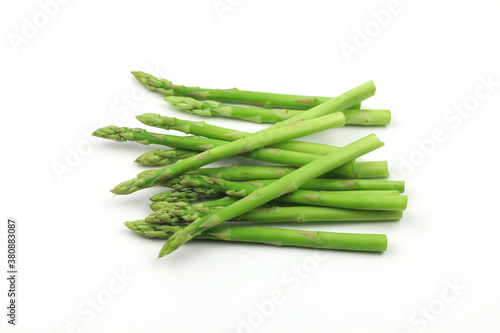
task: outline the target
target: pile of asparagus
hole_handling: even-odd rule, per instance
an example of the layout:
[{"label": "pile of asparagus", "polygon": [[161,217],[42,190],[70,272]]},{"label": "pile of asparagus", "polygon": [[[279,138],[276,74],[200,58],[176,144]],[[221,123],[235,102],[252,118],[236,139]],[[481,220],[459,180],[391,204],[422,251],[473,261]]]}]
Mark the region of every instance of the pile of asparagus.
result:
[{"label": "pile of asparagus", "polygon": [[[151,197],[153,212],[143,220],[125,222],[128,228],[145,237],[168,239],[160,252],[160,257],[170,253],[192,239],[206,239],[331,249],[383,252],[387,248],[387,236],[382,234],[353,234],[252,226],[253,224],[325,221],[383,221],[400,219],[407,204],[407,197],[401,194],[404,190],[404,182],[384,179],[389,176],[386,161],[359,162],[355,159],[384,145],[373,133],[343,147],[294,140],[303,136],[346,125],[387,125],[390,121],[390,110],[359,109],[362,101],[374,95],[375,87],[371,80],[334,98],[278,94],[230,89],[208,89],[175,85],[171,82],[142,72],[131,72],[149,90],[166,95],[165,100],[177,109],[202,116],[220,116],[273,125],[255,133],[250,133],[208,124],[202,121],[190,121],[150,113],[136,116],[143,124],[165,130],[176,130],[191,136],[182,136],[151,132],[144,129],[110,126],[96,130],[92,135],[121,142],[132,141],[146,145],[153,144],[170,147],[146,152],[134,161],[145,166],[164,166],[158,169],[145,170],[132,179],[117,185],[111,192],[121,195],[156,186],[172,188]],[[209,168],[203,166],[236,155],[279,165],[243,166]],[[244,107],[221,104],[221,102],[248,104],[259,107]]]}]

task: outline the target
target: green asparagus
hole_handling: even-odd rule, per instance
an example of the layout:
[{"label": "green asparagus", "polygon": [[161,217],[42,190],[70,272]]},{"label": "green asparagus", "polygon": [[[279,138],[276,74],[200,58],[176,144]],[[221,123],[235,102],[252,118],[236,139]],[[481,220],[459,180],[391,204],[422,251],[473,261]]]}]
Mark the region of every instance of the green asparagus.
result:
[{"label": "green asparagus", "polygon": [[[232,219],[231,221],[254,222],[284,223],[289,222],[319,222],[323,221],[327,222],[334,221],[375,221],[396,220],[402,218],[402,211],[396,210],[391,211],[387,210],[358,210],[324,207],[302,206],[272,206],[264,208],[259,207]],[[187,222],[190,222],[223,208],[224,206],[210,208],[206,208],[203,212],[198,209],[193,209],[192,205],[187,205],[183,207],[167,207],[153,211],[145,220],[150,223],[179,223],[179,218]]]},{"label": "green asparagus", "polygon": [[341,178],[357,179],[374,178],[385,178],[389,177],[388,167],[386,161],[369,161],[365,162],[357,162],[353,164],[353,175],[346,175]]},{"label": "green asparagus", "polygon": [[190,203],[183,201],[158,201],[154,202],[150,205],[151,211],[164,210],[176,210],[187,209],[201,212],[202,213],[209,213],[211,209],[216,208],[214,209],[225,207],[239,200],[240,199],[236,197],[227,196],[222,198],[200,202],[194,203]]},{"label": "green asparagus", "polygon": [[[303,110],[279,109],[270,109],[250,107],[242,107],[229,105],[225,105],[219,102],[207,100],[203,101],[199,101],[189,97],[170,96],[163,99],[179,110],[202,116],[217,116],[234,118],[259,123],[276,123],[284,120],[299,114]],[[361,110],[343,110],[346,120],[346,125],[389,125],[391,118],[391,114],[389,110],[375,110],[363,109]]]},{"label": "green asparagus", "polygon": [[[354,190],[366,192],[368,190],[395,190],[398,192],[404,192],[404,181],[386,180],[378,180],[371,179],[367,180],[365,179],[361,180],[357,179],[353,180],[333,179],[321,179],[317,178],[310,181],[301,186],[299,189],[315,191],[352,191]],[[244,182],[249,184],[258,183],[265,185],[273,182],[273,179],[263,179],[259,180],[254,180]]]},{"label": "green asparagus", "polygon": [[[186,173],[188,174],[205,175],[210,177],[221,178],[228,180],[250,180],[277,179],[294,171],[298,168],[291,167],[273,166],[238,166],[211,168],[202,168],[192,171]],[[381,178],[388,177],[387,161],[374,161],[372,162],[354,162],[353,167],[355,173],[353,177],[340,175],[336,170],[322,175],[323,178],[342,178],[347,177],[360,179],[367,178]],[[355,186],[356,182],[353,180],[342,180],[350,186]],[[385,180],[369,180],[376,181],[385,182]],[[404,184],[395,185],[399,188]],[[371,188],[374,189],[385,189],[383,188]]]},{"label": "green asparagus", "polygon": [[219,210],[214,213],[205,216],[193,222],[183,229],[177,232],[165,243],[160,252],[159,256],[162,257],[174,251],[197,235],[209,228],[210,228],[232,219],[264,204],[274,199],[295,191],[303,184],[343,164],[378,148],[384,144],[373,134],[352,143],[351,143],[308,164],[264,187],[255,190],[247,196],[230,205]]},{"label": "green asparagus", "polygon": [[[129,194],[141,189],[154,186],[160,182],[186,172],[200,167],[224,158],[247,152],[276,143],[292,139],[317,132],[334,127],[343,126],[345,123],[345,118],[342,112],[335,112],[335,113],[309,120],[301,121],[297,121],[285,127],[278,127],[271,131],[262,131],[248,137],[236,141],[230,142],[222,146],[207,150],[199,154],[179,161],[171,165],[161,169],[153,169],[142,172],[135,178],[118,185],[111,191],[116,194]],[[305,114],[315,109],[312,109],[302,113]]]},{"label": "green asparagus", "polygon": [[[387,239],[386,235],[380,234],[365,234],[341,233],[287,229],[259,227],[216,226],[195,236],[194,239],[219,240],[237,242],[243,242],[260,243],[278,246],[289,246],[338,250],[365,251],[382,252],[386,250],[387,246]],[[177,234],[189,227],[178,226],[150,224],[144,221],[140,220],[124,223],[129,229],[147,238],[164,238],[171,239],[173,235]]]},{"label": "green asparagus", "polygon": [[[135,118],[147,125],[168,130],[173,129],[188,134],[192,134],[225,141],[233,141],[250,136],[252,133],[245,132],[212,125],[202,122],[198,122],[180,119],[172,117],[167,117],[152,113],[139,115]],[[337,149],[339,147],[322,144],[314,143],[292,140],[272,145],[269,147],[282,149],[297,152],[302,152],[321,155],[324,155]]]},{"label": "green asparagus", "polygon": [[[398,190],[388,191],[311,191],[298,189],[292,193],[283,195],[276,199],[282,202],[299,204],[351,209],[372,210],[402,210],[406,209],[407,201],[407,197],[399,194]],[[188,189],[197,190],[206,195],[212,195],[218,193],[224,193],[230,196],[241,197],[245,197],[259,189],[274,184],[280,180],[276,180],[270,183],[258,183],[254,181],[246,183],[227,181],[223,179],[210,178],[201,176],[184,175],[167,181],[163,185],[177,189]]]},{"label": "green asparagus", "polygon": [[[209,89],[197,87],[190,87],[179,85],[175,85],[170,81],[165,79],[157,78],[150,74],[139,71],[132,71],[132,73],[138,81],[151,91],[155,91],[167,96],[187,96],[199,99],[211,99],[226,102],[231,102],[254,105],[269,108],[280,108],[309,109],[328,101],[332,97],[306,96],[259,92],[240,90],[235,88],[229,89]],[[354,102],[344,108],[360,109],[360,102]]]},{"label": "green asparagus", "polygon": [[[172,135],[153,133],[147,131],[143,129],[135,129],[124,127],[108,126],[96,130],[93,135],[101,138],[114,140],[119,142],[132,141],[145,145],[156,144],[168,146],[183,149],[188,149],[201,151],[205,151],[222,146],[228,143],[227,141],[204,138],[196,136],[184,137]],[[273,163],[301,166],[319,158],[320,155],[290,151],[281,149],[264,147],[245,153],[240,153],[241,156]],[[333,171],[338,175],[349,176],[353,175],[354,166],[353,162],[349,162]]]}]

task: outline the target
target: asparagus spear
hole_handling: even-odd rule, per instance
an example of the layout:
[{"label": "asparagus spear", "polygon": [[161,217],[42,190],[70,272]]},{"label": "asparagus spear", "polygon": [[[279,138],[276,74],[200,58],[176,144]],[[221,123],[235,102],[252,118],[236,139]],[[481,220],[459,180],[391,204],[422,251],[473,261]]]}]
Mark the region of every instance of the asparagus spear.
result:
[{"label": "asparagus spear", "polygon": [[228,206],[221,209],[214,213],[205,216],[193,222],[183,229],[177,232],[165,243],[160,252],[159,256],[162,257],[174,251],[182,245],[205,230],[232,219],[264,204],[274,199],[295,191],[299,187],[306,182],[319,176],[347,162],[365,154],[382,146],[384,144],[373,134],[345,146],[319,159],[308,164],[264,187],[255,190],[247,196]]},{"label": "asparagus spear", "polygon": [[337,112],[319,118],[303,121],[298,121],[288,126],[277,128],[272,131],[260,132],[249,137],[228,143],[224,145],[203,152],[199,154],[179,161],[171,165],[161,169],[150,169],[139,174],[137,178],[122,183],[117,186],[111,191],[116,194],[129,194],[141,189],[154,186],[160,182],[186,172],[216,161],[233,155],[248,152],[275,143],[292,139],[317,132],[334,127],[343,126],[345,123],[345,118],[342,112]]},{"label": "asparagus spear", "polygon": [[[366,194],[368,190],[375,190],[379,191],[388,190],[396,190],[396,192],[404,192],[404,181],[386,180],[374,180],[372,179],[368,180],[362,179],[364,180],[323,179],[318,179],[320,178],[309,181],[300,187],[299,189],[315,191],[354,191],[352,190],[362,191]],[[255,180],[244,182],[251,185],[255,183],[259,183],[262,185],[266,185],[272,183],[274,179],[263,179],[259,180]]]},{"label": "asparagus spear", "polygon": [[[108,126],[96,130],[93,134],[95,136],[120,142],[131,141],[146,145],[153,144],[157,144],[184,149],[189,149],[202,151],[206,151],[215,148],[219,148],[227,143],[227,141],[213,139],[209,139],[196,136],[192,137],[184,137],[164,134],[152,133],[142,129],[135,129],[124,127]],[[275,163],[302,166],[320,157],[320,155],[290,151],[281,149],[264,147],[250,152],[239,154],[245,157]],[[346,175],[353,175],[353,163],[349,162],[335,170],[335,174]]]},{"label": "asparagus spear", "polygon": [[[407,197],[398,195],[399,191],[395,190],[383,191],[313,191],[298,189],[292,193],[286,194],[275,199],[282,202],[299,204],[341,208],[368,210],[405,210],[407,202]],[[197,176],[183,175],[183,176],[169,180],[164,185],[177,189],[190,189],[197,190],[204,194],[209,195],[217,193],[224,193],[230,196],[245,197],[252,193],[258,189],[271,185],[279,181],[279,180],[274,181],[269,184],[265,183],[259,183],[254,181],[246,183],[227,181],[223,179],[211,178]]]},{"label": "asparagus spear", "polygon": [[[270,223],[302,222],[359,221],[377,221],[396,220],[402,218],[402,211],[376,210],[356,210],[336,208],[304,206],[273,206],[264,208],[259,207],[232,219],[232,221]],[[193,209],[190,204],[184,207],[163,208],[152,212],[145,220],[150,223],[179,223],[179,218],[187,222],[190,222],[221,209],[226,206],[208,208],[203,212],[198,209]]]},{"label": "asparagus spear", "polygon": [[[299,110],[283,109],[272,109],[249,107],[242,107],[229,105],[225,105],[219,102],[208,100],[200,101],[187,97],[170,96],[172,97],[165,97],[164,100],[179,110],[202,116],[217,116],[234,118],[259,123],[274,123],[279,122],[294,116],[304,111]],[[391,118],[391,114],[389,110],[377,110],[363,109],[361,110],[343,110],[346,120],[346,125],[389,125]]]},{"label": "asparagus spear", "polygon": [[188,172],[187,174],[202,175],[215,178],[222,178],[228,180],[240,180],[273,179],[278,179],[296,170],[297,169],[293,167],[271,166],[244,166],[234,165],[236,166],[209,168],[200,168],[200,169]]},{"label": "asparagus spear", "polygon": [[[150,204],[151,211],[156,211],[161,209],[170,210],[179,210],[186,209],[198,211],[204,213],[209,213],[211,209],[216,208],[220,208],[225,207],[239,200],[239,197],[228,196],[218,199],[211,200],[193,203],[182,201],[157,201]],[[262,207],[266,206],[271,207],[276,205],[273,201],[272,204],[260,206]]]},{"label": "asparagus spear", "polygon": [[[387,247],[387,239],[386,235],[380,234],[365,234],[341,233],[287,229],[262,227],[216,226],[194,237],[195,239],[218,240],[237,242],[242,242],[259,243],[278,246],[290,246],[312,248],[339,250],[384,252]],[[137,221],[125,222],[125,225],[131,230],[147,238],[171,238],[173,235],[182,231],[188,227],[178,226],[150,224],[144,221],[141,220]]]},{"label": "asparagus spear", "polygon": [[[216,178],[222,178],[228,180],[250,180],[277,179],[294,171],[298,168],[291,167],[273,166],[229,166],[231,167],[203,168],[189,172],[186,174],[204,175]],[[387,161],[374,161],[372,162],[354,162],[353,166],[354,172],[353,177],[349,176],[341,176],[335,171],[326,173],[321,177],[326,178],[341,178],[348,177],[361,179],[364,178],[381,178],[388,177]],[[354,187],[357,182],[353,180],[341,180],[348,186]],[[403,188],[404,184],[397,184],[390,182],[398,188]],[[369,180],[372,182],[386,182],[386,180]],[[386,189],[384,188],[371,188],[374,189]],[[369,189],[367,188],[357,188],[360,189]]]},{"label": "asparagus spear", "polygon": [[175,149],[157,149],[152,151],[144,153],[135,160],[136,163],[147,166],[151,166],[166,165],[188,157],[193,156],[197,154],[197,152],[189,150]]},{"label": "asparagus spear", "polygon": [[[216,178],[204,176],[184,174],[184,175],[170,179],[160,184],[178,190],[192,190],[207,195],[217,193],[227,193],[232,196],[243,197],[254,191],[257,188],[261,188],[274,182],[277,180],[256,180],[241,182],[230,181],[220,178]],[[313,179],[300,186],[298,190],[307,190],[307,192],[300,192],[308,196],[314,191],[333,192],[344,195],[399,195],[399,189],[388,189],[386,188],[355,190],[347,188],[338,183],[344,180],[330,179]],[[339,190],[336,188],[342,188]]]},{"label": "asparagus spear", "polygon": [[[197,87],[191,87],[179,85],[175,85],[170,81],[165,79],[157,78],[150,74],[139,71],[132,71],[132,73],[138,81],[151,91],[155,91],[167,96],[188,96],[199,99],[211,99],[219,101],[240,103],[247,104],[269,108],[282,108],[309,109],[330,100],[333,97],[306,96],[282,94],[240,90],[235,88],[229,89],[209,89]],[[355,102],[345,108],[359,109],[360,104]]]},{"label": "asparagus spear", "polygon": [[[145,114],[139,115],[136,118],[143,123],[147,125],[168,130],[173,129],[188,134],[192,134],[225,141],[233,141],[250,136],[252,133],[245,132],[212,125],[202,122],[197,122],[170,117],[167,117],[152,113]],[[337,149],[339,147],[329,145],[306,142],[293,140],[293,141],[282,142],[269,146],[272,147],[297,152],[302,152],[321,155],[324,155]]]}]

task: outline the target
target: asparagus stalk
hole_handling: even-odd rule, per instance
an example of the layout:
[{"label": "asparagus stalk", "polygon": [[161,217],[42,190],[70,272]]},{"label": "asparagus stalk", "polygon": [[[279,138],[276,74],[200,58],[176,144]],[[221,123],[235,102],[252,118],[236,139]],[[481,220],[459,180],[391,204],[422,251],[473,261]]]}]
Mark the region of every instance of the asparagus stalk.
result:
[{"label": "asparagus stalk", "polygon": [[[146,145],[153,144],[157,144],[184,149],[189,149],[201,151],[206,151],[211,149],[218,148],[228,143],[227,141],[213,139],[209,139],[196,136],[192,137],[184,137],[164,134],[152,133],[142,129],[135,129],[124,127],[108,126],[96,130],[93,134],[95,136],[120,142],[131,141]],[[285,164],[297,166],[301,166],[319,158],[320,155],[290,151],[281,149],[264,147],[245,153],[240,153],[241,156],[273,163]],[[349,162],[333,171],[337,174],[340,175],[352,175],[354,166],[352,162]]]},{"label": "asparagus stalk", "polygon": [[[150,204],[151,211],[155,211],[163,209],[165,210],[174,211],[185,209],[193,210],[198,211],[204,213],[209,213],[211,209],[216,208],[214,209],[225,207],[239,200],[239,197],[227,196],[222,198],[206,201],[194,203],[191,203],[183,201],[157,201]],[[274,206],[270,204],[269,205],[266,204],[260,207],[268,206],[268,207]]]},{"label": "asparagus stalk", "polygon": [[[231,167],[203,168],[186,173],[188,174],[203,175],[216,178],[222,178],[228,180],[249,180],[278,179],[298,169],[293,167],[271,166],[229,166]],[[381,178],[388,177],[387,161],[374,161],[372,162],[354,162],[353,169],[356,172],[351,176],[342,176],[335,170],[321,176],[324,178],[342,178],[346,177],[362,179],[363,178]],[[348,186],[356,186],[357,182],[353,180],[341,180]],[[398,188],[403,188],[404,184],[394,185]],[[372,181],[384,182],[387,180],[369,180]],[[370,188],[376,190],[385,188]],[[359,189],[370,189],[368,188],[356,188]]]},{"label": "asparagus stalk", "polygon": [[[163,99],[177,109],[189,113],[196,114],[202,116],[217,116],[234,118],[259,123],[276,123],[290,118],[299,114],[302,110],[258,108],[252,107],[242,107],[229,105],[225,105],[219,102],[210,100],[200,101],[187,97],[170,96]],[[363,109],[361,110],[343,110],[346,120],[346,125],[389,125],[391,118],[391,114],[389,110],[377,110]]]},{"label": "asparagus stalk", "polygon": [[369,161],[365,162],[357,162],[353,164],[353,173],[350,175],[346,175],[341,178],[359,179],[372,178],[385,178],[389,177],[388,167],[386,161]]},{"label": "asparagus stalk", "polygon": [[188,157],[193,156],[197,154],[197,152],[191,150],[173,149],[157,149],[152,151],[144,153],[135,160],[136,163],[146,166],[151,166],[166,165]]},{"label": "asparagus stalk", "polygon": [[278,179],[296,170],[297,169],[293,167],[271,166],[244,166],[234,165],[236,166],[209,168],[200,168],[200,169],[188,172],[187,174],[202,175],[215,178],[222,178],[228,180],[245,180]]},{"label": "asparagus stalk", "polygon": [[319,159],[308,164],[264,187],[255,190],[247,196],[230,205],[219,210],[214,213],[205,216],[193,222],[183,229],[177,232],[165,243],[160,252],[159,256],[162,257],[174,251],[182,245],[190,240],[194,237],[207,229],[215,226],[232,219],[264,204],[272,200],[297,190],[302,184],[323,174],[347,162],[365,154],[384,145],[374,134],[372,134],[326,155]]},{"label": "asparagus stalk", "polygon": [[[242,242],[259,243],[278,246],[289,246],[339,250],[364,251],[382,252],[386,250],[387,246],[387,239],[386,235],[380,234],[366,234],[340,233],[286,229],[262,227],[217,226],[203,232],[195,236],[194,239],[219,240],[237,242]],[[165,238],[169,239],[174,235],[183,231],[186,227],[181,226],[161,225],[150,224],[140,220],[136,221],[126,222],[125,225],[131,230],[147,238]]]},{"label": "asparagus stalk", "polygon": [[[202,122],[197,122],[170,117],[167,117],[152,113],[145,114],[139,115],[136,118],[143,123],[147,125],[168,130],[173,129],[188,134],[192,134],[225,141],[233,141],[250,136],[252,133],[240,131],[212,125]],[[299,141],[294,140],[292,141],[282,142],[269,146],[271,147],[298,152],[302,152],[321,155],[324,155],[337,149],[339,147],[322,144]]]},{"label": "asparagus stalk", "polygon": [[[153,169],[142,172],[135,178],[118,185],[111,191],[116,194],[129,194],[141,189],[154,186],[160,182],[186,172],[227,157],[251,151],[272,144],[310,134],[334,127],[343,126],[345,123],[345,118],[342,112],[337,112],[312,120],[298,121],[287,126],[277,128],[271,131],[259,132],[251,136],[236,141],[230,142],[222,146],[207,150],[199,154],[179,161],[171,165],[161,169]],[[314,110],[312,109],[304,114]]]},{"label": "asparagus stalk", "polygon": [[[345,221],[376,221],[397,220],[402,217],[402,211],[397,210],[393,211],[385,210],[356,210],[336,208],[304,206],[292,206],[288,207],[273,206],[264,208],[259,207],[232,219],[231,221],[267,223],[306,222],[322,222]],[[152,212],[145,220],[150,223],[179,223],[179,219],[190,222],[221,209],[226,206],[207,208],[203,212],[198,209],[194,209],[189,205],[182,207],[163,208]]]},{"label": "asparagus stalk", "polygon": [[[310,109],[330,100],[333,97],[306,96],[282,94],[240,90],[236,88],[228,89],[208,89],[204,88],[175,85],[170,81],[165,79],[157,78],[150,74],[139,71],[132,71],[132,73],[138,81],[151,91],[155,91],[167,96],[187,96],[199,99],[209,99],[226,102],[231,102],[254,105],[269,108],[277,108]],[[357,101],[345,107],[348,108],[359,109],[360,105]]]},{"label": "asparagus stalk", "polygon": [[[380,191],[312,191],[299,189],[291,193],[283,195],[275,199],[279,201],[303,205],[309,205],[351,209],[370,210],[402,210],[406,209],[407,201],[407,197],[399,194],[398,190]],[[241,197],[245,197],[259,189],[269,186],[279,181],[279,180],[274,181],[269,184],[263,183],[259,183],[254,181],[246,183],[228,181],[221,179],[185,175],[166,182],[165,185],[176,189],[190,189],[197,190],[206,195],[211,195],[217,193],[224,193],[230,196]]]},{"label": "asparagus stalk", "polygon": [[[370,190],[380,191],[395,190],[396,192],[404,192],[404,181],[386,180],[374,180],[372,179],[368,180],[362,179],[364,180],[323,179],[318,179],[320,178],[309,181],[300,187],[299,189],[315,191],[348,191],[350,192],[354,190],[360,191],[366,193]],[[263,179],[259,180],[255,180],[244,182],[251,185],[255,183],[266,185],[272,183],[274,179]]]}]

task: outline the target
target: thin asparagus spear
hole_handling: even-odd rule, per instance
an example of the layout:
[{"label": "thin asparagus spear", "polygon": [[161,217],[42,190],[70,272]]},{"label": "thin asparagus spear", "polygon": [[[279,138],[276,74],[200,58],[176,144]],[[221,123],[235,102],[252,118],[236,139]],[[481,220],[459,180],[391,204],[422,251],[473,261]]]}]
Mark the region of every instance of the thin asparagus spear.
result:
[{"label": "thin asparagus spear", "polygon": [[[204,122],[197,122],[171,117],[162,116],[158,114],[150,113],[139,115],[135,118],[147,125],[168,130],[173,129],[188,134],[192,134],[225,141],[233,141],[250,136],[252,133],[235,130],[208,124]],[[271,147],[298,152],[302,152],[321,155],[324,155],[337,149],[339,147],[329,145],[293,140],[291,141],[282,142],[269,146]]]},{"label": "thin asparagus spear", "polygon": [[[394,190],[397,192],[404,192],[404,181],[386,180],[378,180],[371,179],[367,180],[365,179],[361,180],[357,179],[353,180],[335,179],[323,179],[317,178],[309,181],[300,187],[299,189],[315,191],[345,191],[350,192],[354,190],[361,191],[365,193],[369,190],[381,191]],[[259,180],[246,181],[245,183],[252,185],[254,183],[259,183],[262,185],[266,185],[272,183],[274,179],[263,179]]]},{"label": "thin asparagus spear", "polygon": [[[131,141],[146,145],[153,144],[159,144],[177,148],[204,151],[220,147],[228,143],[227,141],[204,138],[196,136],[184,137],[164,134],[152,133],[142,129],[135,129],[124,127],[108,126],[96,130],[93,135],[101,138],[114,140],[120,142]],[[273,163],[285,164],[297,166],[301,166],[319,158],[320,155],[291,151],[275,148],[263,147],[247,153],[240,153],[241,156]],[[333,171],[337,174],[340,175],[352,175],[354,166],[352,162],[349,162]]]},{"label": "thin asparagus spear", "polygon": [[166,165],[188,157],[196,155],[198,152],[190,150],[174,149],[157,149],[152,151],[144,153],[138,157],[135,161],[136,163],[147,166],[151,166]]},{"label": "thin asparagus spear", "polygon": [[[199,101],[189,97],[170,96],[163,99],[177,109],[189,113],[196,114],[202,116],[216,116],[234,118],[259,123],[276,123],[292,117],[304,111],[301,110],[283,109],[272,109],[226,105],[216,101],[207,100]],[[391,118],[391,114],[389,110],[379,110],[363,109],[361,110],[343,110],[346,120],[346,125],[357,125],[378,126],[389,125]]]},{"label": "thin asparagus spear", "polygon": [[232,219],[264,204],[274,199],[297,190],[297,188],[306,182],[319,176],[343,164],[378,148],[384,144],[373,134],[345,146],[314,161],[262,188],[257,189],[247,196],[228,206],[223,208],[212,214],[209,214],[195,221],[182,230],[176,232],[164,245],[160,251],[159,257],[164,256],[174,251],[182,245],[190,240],[194,237],[207,229]]},{"label": "thin asparagus spear", "polygon": [[185,174],[203,175],[215,178],[222,178],[228,180],[245,180],[278,179],[296,170],[294,167],[270,166],[246,166],[234,165],[236,166],[209,168],[202,168],[188,172]]},{"label": "thin asparagus spear", "polygon": [[[251,180],[274,179],[280,178],[298,169],[293,167],[271,166],[231,166],[229,167],[207,168],[202,168],[192,171],[186,173],[188,174],[205,175],[210,177],[221,178],[228,180]],[[379,178],[388,177],[387,161],[374,161],[372,162],[354,162],[353,166],[356,178],[362,179],[367,176],[371,178]],[[320,176],[323,178],[337,178],[352,177],[350,176],[342,176],[335,170]],[[355,182],[352,180],[341,180],[350,186],[354,186]],[[386,189],[384,188],[371,188],[374,189]],[[383,182],[386,180],[375,180],[378,181]]]},{"label": "thin asparagus spear", "polygon": [[[151,91],[155,91],[167,96],[187,96],[199,99],[211,99],[226,102],[233,102],[258,106],[269,108],[282,108],[309,109],[328,101],[333,97],[306,96],[282,94],[240,90],[235,88],[229,89],[209,89],[197,87],[191,87],[179,85],[175,85],[170,81],[165,79],[157,78],[150,74],[139,71],[132,71],[132,73],[138,81]],[[347,108],[359,109],[360,105],[357,101],[346,107]]]},{"label": "thin asparagus spear", "polygon": [[[203,232],[193,237],[197,239],[222,240],[226,241],[260,243],[279,246],[290,246],[325,249],[340,250],[384,252],[387,247],[387,239],[386,235],[380,234],[366,234],[340,233],[286,229],[276,228],[260,227],[217,226]],[[143,236],[150,238],[170,238],[174,235],[179,233],[189,227],[164,225],[159,225],[149,224],[143,221],[133,221],[124,223],[129,229]]]},{"label": "thin asparagus spear", "polygon": [[[402,217],[402,211],[376,210],[358,210],[324,207],[302,206],[291,206],[289,207],[275,206],[263,208],[259,207],[232,219],[231,221],[267,223],[308,222],[312,222],[357,221],[376,221],[397,220]],[[189,205],[184,207],[164,208],[153,211],[145,220],[150,223],[179,223],[179,217],[188,223],[216,211],[226,206],[208,208],[203,212],[194,209]]]},{"label": "thin asparagus spear", "polygon": [[[275,199],[279,201],[303,205],[309,205],[351,209],[372,210],[402,210],[406,209],[407,201],[407,197],[399,194],[398,190],[388,191],[311,191],[298,189],[292,193],[286,194]],[[185,189],[187,188],[199,191],[204,194],[209,195],[217,193],[224,193],[230,196],[245,197],[259,189],[269,186],[279,181],[278,179],[269,184],[254,182],[245,183],[228,181],[221,179],[184,175],[182,177],[171,179],[164,184],[175,189]]]}]

